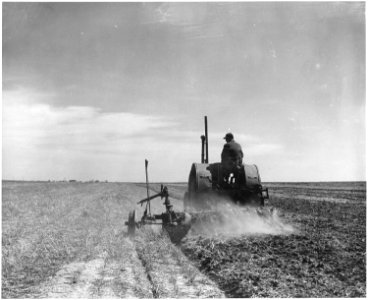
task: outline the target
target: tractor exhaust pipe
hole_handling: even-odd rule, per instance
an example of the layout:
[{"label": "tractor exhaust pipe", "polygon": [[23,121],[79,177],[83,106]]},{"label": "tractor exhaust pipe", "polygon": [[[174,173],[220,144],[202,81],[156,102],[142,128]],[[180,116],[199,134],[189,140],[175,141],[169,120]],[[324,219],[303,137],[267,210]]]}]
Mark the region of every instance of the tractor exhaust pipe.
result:
[{"label": "tractor exhaust pipe", "polygon": [[206,154],[205,163],[208,163],[209,159],[208,161],[208,137],[207,122],[207,116],[204,117],[205,123],[205,142]]},{"label": "tractor exhaust pipe", "polygon": [[204,155],[205,155],[204,151],[205,143],[205,139],[206,139],[204,135],[202,135],[201,138],[201,146],[202,144],[201,153],[201,163],[203,164],[205,162],[205,158]]},{"label": "tractor exhaust pipe", "polygon": [[201,153],[201,163],[208,163],[208,138],[207,121],[207,116],[204,117],[205,125],[205,135],[202,135],[201,138],[201,146],[202,144]]}]

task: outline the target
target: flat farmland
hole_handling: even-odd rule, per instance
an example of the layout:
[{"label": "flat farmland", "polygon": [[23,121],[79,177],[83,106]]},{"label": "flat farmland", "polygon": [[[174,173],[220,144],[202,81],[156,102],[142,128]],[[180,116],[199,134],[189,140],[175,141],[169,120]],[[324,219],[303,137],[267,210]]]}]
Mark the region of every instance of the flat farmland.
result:
[{"label": "flat farmland", "polygon": [[[69,183],[16,182],[2,181],[2,298],[79,298],[138,298],[259,297],[366,297],[366,182],[341,183],[267,183],[271,197],[267,205],[276,212],[278,224],[272,222],[268,228],[263,222],[249,224],[248,215],[239,209],[229,211],[237,222],[228,230],[210,231],[194,226],[179,246],[172,244],[166,234],[159,229],[146,228],[138,233],[134,239],[127,238],[125,223],[130,210],[136,209],[139,217],[145,207],[137,207],[136,202],[146,197],[145,185],[130,183]],[[170,183],[168,187],[175,210],[181,211],[183,207],[182,199],[187,185]],[[152,208],[154,213],[160,213],[164,210],[163,201],[153,199]],[[153,184],[151,194],[159,190],[160,184]],[[257,226],[250,231],[246,227],[251,225]],[[283,230],[274,231],[275,224]]]}]

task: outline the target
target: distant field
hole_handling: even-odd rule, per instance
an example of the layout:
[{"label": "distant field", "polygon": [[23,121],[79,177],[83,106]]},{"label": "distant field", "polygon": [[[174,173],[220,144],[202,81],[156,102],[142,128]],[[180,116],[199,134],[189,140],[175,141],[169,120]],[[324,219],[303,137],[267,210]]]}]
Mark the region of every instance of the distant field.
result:
[{"label": "distant field", "polygon": [[[2,298],[48,297],[121,298],[185,297],[336,297],[366,297],[366,183],[264,183],[269,188],[270,198],[268,206],[276,208],[282,221],[296,229],[293,233],[284,234],[270,233],[240,234],[231,237],[223,234],[207,235],[192,230],[178,247],[171,244],[166,235],[155,231],[142,231],[133,241],[127,237],[124,223],[131,209],[137,208],[136,202],[146,197],[145,184],[123,183],[76,183],[8,182],[2,184]],[[175,210],[183,210],[182,198],[186,189],[186,183],[168,184]],[[158,213],[163,211],[162,200],[154,200],[153,211]],[[159,191],[161,185],[153,183],[151,193]],[[138,207],[138,217],[144,208]]]}]

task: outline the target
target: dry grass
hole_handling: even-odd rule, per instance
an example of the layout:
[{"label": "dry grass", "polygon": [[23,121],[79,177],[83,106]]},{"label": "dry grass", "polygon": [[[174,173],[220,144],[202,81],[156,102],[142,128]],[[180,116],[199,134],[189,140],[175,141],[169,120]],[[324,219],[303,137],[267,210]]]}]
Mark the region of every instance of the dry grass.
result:
[{"label": "dry grass", "polygon": [[[131,209],[137,209],[136,202],[147,196],[144,186],[133,184],[95,183],[86,184],[78,183],[29,183],[3,182],[3,197],[2,210],[3,214],[2,277],[2,298],[52,298],[57,297],[72,298],[81,297],[86,298],[137,297],[141,298],[162,297],[201,297],[222,296],[221,291],[195,268],[177,247],[172,244],[166,234],[159,229],[158,233],[143,230],[134,242],[127,237],[125,222]],[[152,204],[152,210],[157,213],[163,211],[162,201],[158,200]]]},{"label": "dry grass", "polygon": [[118,184],[109,183],[89,184],[43,183],[27,183],[3,182],[2,221],[2,298],[29,297],[40,293],[38,285],[53,275],[64,265],[73,261],[85,261],[101,255],[106,251],[111,258],[118,259],[122,257],[121,249],[124,227],[124,218],[129,208],[135,206],[132,195],[137,193],[136,189]]}]

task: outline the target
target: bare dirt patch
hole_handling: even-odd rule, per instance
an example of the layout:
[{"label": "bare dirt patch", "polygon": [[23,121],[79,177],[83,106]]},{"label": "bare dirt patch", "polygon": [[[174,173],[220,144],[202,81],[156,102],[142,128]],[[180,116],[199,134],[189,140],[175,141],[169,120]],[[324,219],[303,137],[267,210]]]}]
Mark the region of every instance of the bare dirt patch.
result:
[{"label": "bare dirt patch", "polygon": [[93,297],[93,292],[94,282],[101,277],[100,273],[104,265],[104,260],[102,259],[97,259],[86,262],[75,262],[62,267],[50,281],[40,288],[41,292],[39,297],[52,298],[89,298]]},{"label": "bare dirt patch", "polygon": [[151,284],[148,280],[141,262],[137,255],[133,243],[126,237],[121,250],[125,252],[124,259],[120,260],[109,256],[107,252],[103,253],[100,258],[95,259],[84,262],[74,262],[64,266],[56,273],[56,275],[39,287],[40,293],[38,296],[42,298],[152,298]]}]

